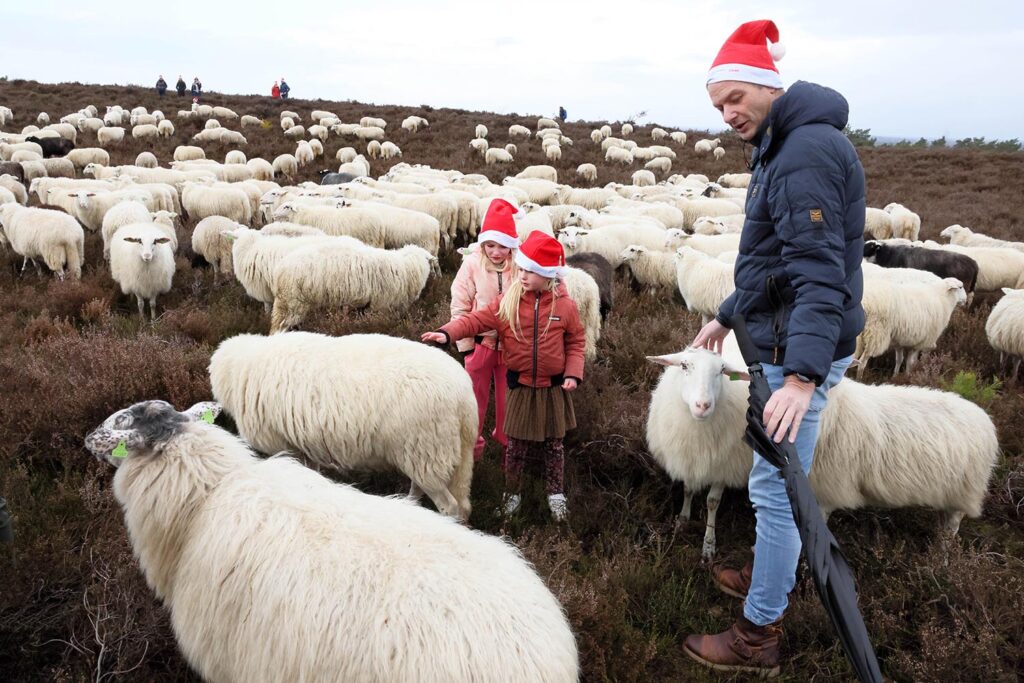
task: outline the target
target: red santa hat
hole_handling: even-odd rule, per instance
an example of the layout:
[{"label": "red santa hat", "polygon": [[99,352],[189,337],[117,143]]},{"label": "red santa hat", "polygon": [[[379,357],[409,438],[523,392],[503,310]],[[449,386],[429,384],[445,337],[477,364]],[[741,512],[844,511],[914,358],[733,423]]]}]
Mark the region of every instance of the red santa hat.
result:
[{"label": "red santa hat", "polygon": [[771,20],[758,20],[744,23],[732,33],[721,48],[708,73],[707,85],[722,81],[741,81],[780,89],[783,84],[775,63],[785,55],[785,49],[779,42],[779,30]]},{"label": "red santa hat", "polygon": [[562,274],[565,263],[564,249],[556,239],[539,230],[531,233],[519,248],[515,255],[515,262],[520,268],[548,278],[558,277]]},{"label": "red santa hat", "polygon": [[515,218],[518,213],[518,209],[504,199],[496,198],[490,204],[483,220],[481,230],[478,235],[477,241],[480,245],[487,241],[491,241],[511,249],[515,249],[519,247]]}]

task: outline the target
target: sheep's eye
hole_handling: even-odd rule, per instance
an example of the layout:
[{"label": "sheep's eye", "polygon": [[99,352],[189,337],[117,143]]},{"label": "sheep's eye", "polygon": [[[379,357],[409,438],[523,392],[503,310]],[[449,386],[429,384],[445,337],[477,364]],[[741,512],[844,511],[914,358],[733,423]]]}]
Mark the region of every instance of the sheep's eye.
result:
[{"label": "sheep's eye", "polygon": [[159,238],[155,240],[154,239],[154,244],[164,244],[170,242],[169,238],[163,237],[165,238]]},{"label": "sheep's eye", "polygon": [[124,240],[126,242],[138,243],[141,244],[141,239],[137,238],[129,237],[125,237]]}]

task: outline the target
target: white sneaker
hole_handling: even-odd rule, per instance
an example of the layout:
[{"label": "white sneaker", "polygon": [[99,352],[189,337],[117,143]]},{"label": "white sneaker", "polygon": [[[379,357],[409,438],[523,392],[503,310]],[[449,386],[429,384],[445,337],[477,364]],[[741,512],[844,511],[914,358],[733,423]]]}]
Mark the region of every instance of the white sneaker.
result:
[{"label": "white sneaker", "polygon": [[548,496],[548,502],[551,513],[555,521],[560,522],[564,521],[568,513],[566,496],[563,494],[554,494]]},{"label": "white sneaker", "polygon": [[507,515],[512,515],[520,508],[521,499],[518,494],[511,494],[506,497],[504,505],[504,513]]}]

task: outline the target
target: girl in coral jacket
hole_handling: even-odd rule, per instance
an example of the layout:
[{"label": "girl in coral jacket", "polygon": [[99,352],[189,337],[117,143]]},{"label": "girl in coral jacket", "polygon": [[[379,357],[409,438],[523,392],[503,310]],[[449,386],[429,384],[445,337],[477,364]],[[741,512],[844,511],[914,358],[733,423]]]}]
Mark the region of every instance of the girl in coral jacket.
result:
[{"label": "girl in coral jacket", "polygon": [[424,333],[421,340],[445,343],[495,329],[502,357],[508,368],[508,391],[505,432],[508,437],[506,479],[511,495],[506,499],[505,512],[510,514],[519,508],[521,474],[531,445],[543,451],[546,490],[550,509],[555,519],[561,522],[568,512],[564,492],[564,434],[577,426],[570,394],[583,379],[585,336],[576,305],[557,279],[566,264],[562,244],[540,231],[531,233],[513,257],[520,273],[506,291],[486,307],[452,321],[435,332]]},{"label": "girl in coral jacket", "polygon": [[[451,287],[451,320],[457,320],[475,311],[484,309],[509,288],[514,277],[512,255],[519,245],[515,223],[516,207],[502,199],[495,199],[489,206],[475,245],[467,253]],[[507,384],[506,379],[507,368],[502,358],[497,334],[493,329],[476,336],[456,340],[457,348],[464,355],[466,371],[471,377],[478,408],[480,429],[474,451],[475,460],[481,459],[485,444],[483,429],[493,379],[495,401],[495,427],[491,437],[505,448],[507,444],[504,429]],[[507,460],[503,456],[503,466],[507,466]]]}]

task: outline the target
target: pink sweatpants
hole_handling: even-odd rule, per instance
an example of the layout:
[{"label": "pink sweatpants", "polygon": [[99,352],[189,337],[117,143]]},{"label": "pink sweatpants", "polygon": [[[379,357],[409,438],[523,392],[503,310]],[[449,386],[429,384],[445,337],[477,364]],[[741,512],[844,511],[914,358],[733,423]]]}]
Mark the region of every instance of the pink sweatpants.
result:
[{"label": "pink sweatpants", "polygon": [[478,407],[480,429],[474,451],[475,460],[481,459],[486,442],[483,436],[483,428],[489,402],[491,384],[493,379],[495,398],[495,427],[491,437],[503,446],[508,443],[504,432],[507,386],[506,374],[507,368],[502,361],[500,352],[477,343],[472,353],[465,358],[465,369],[471,378]]}]

